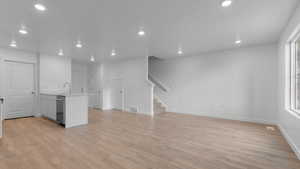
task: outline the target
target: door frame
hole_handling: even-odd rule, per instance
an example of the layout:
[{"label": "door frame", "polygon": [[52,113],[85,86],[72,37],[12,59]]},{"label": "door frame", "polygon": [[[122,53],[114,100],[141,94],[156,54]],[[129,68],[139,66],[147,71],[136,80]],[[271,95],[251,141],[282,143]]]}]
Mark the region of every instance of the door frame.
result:
[{"label": "door frame", "polygon": [[[38,90],[38,67],[37,56],[36,59],[25,59],[17,57],[13,57],[11,58],[0,56],[0,64],[2,68],[2,70],[0,70],[2,73],[0,76],[0,77],[4,78],[6,76],[5,63],[7,62],[20,63],[27,64],[31,64],[33,65],[33,69],[34,87],[34,92],[35,92],[33,96],[33,110],[32,115],[34,116],[38,116],[38,95],[39,97]],[[2,92],[0,88],[0,92],[4,95],[4,98],[7,94],[6,91],[7,93],[5,82],[1,82],[0,86],[2,86]],[[4,105],[4,113],[5,115],[5,111],[6,105]],[[3,120],[5,120],[4,118]]]}]

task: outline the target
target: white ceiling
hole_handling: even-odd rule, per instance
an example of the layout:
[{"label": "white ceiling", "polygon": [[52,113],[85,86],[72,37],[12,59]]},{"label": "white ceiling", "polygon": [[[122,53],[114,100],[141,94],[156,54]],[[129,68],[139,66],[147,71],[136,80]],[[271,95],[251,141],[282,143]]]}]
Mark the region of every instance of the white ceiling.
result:
[{"label": "white ceiling", "polygon": [[[65,53],[77,59],[87,60],[92,53],[98,61],[104,59],[112,59],[110,52],[115,48],[118,55],[114,59],[152,55],[159,57],[172,57],[177,56],[178,47],[182,47],[184,53],[183,57],[210,51],[229,49],[235,47],[234,42],[238,36],[242,39],[244,45],[250,45],[268,43],[277,41],[284,26],[300,0],[235,0],[233,5],[228,8],[222,8],[220,4],[222,0],[43,0],[48,9],[45,13],[38,13],[33,7],[34,0],[1,0],[0,7],[0,46],[8,46],[14,33],[20,49],[51,54],[56,54],[60,48],[64,49]],[[16,33],[23,22],[30,30],[29,35],[23,37]],[[85,48],[77,49],[73,46],[79,37],[83,43]],[[138,37],[137,33],[140,27],[145,27],[146,37]]]}]

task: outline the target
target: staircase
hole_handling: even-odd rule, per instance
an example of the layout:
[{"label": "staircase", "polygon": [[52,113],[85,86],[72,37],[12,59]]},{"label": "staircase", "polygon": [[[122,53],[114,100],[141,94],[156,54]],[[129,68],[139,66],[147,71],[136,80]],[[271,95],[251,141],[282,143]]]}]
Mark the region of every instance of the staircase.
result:
[{"label": "staircase", "polygon": [[149,74],[148,77],[149,80],[155,85],[154,88],[153,106],[153,110],[154,114],[157,114],[168,111],[167,110],[167,105],[164,103],[163,102],[159,96],[168,92],[169,90],[169,88],[167,87],[161,82],[155,78],[154,79],[153,75]]},{"label": "staircase", "polygon": [[[153,110],[154,114],[157,114],[162,113],[168,111],[168,106],[162,101],[165,97],[165,96],[170,90],[164,83],[160,81],[157,77],[152,74],[151,73],[151,72],[149,68],[148,74],[148,80],[154,85],[153,96]],[[150,65],[147,67],[150,68],[151,64],[149,63],[159,62],[163,60],[154,56],[149,56],[148,59],[148,64]]]},{"label": "staircase", "polygon": [[162,113],[167,111],[167,107],[158,97],[154,97],[153,102],[154,114],[157,114]]}]

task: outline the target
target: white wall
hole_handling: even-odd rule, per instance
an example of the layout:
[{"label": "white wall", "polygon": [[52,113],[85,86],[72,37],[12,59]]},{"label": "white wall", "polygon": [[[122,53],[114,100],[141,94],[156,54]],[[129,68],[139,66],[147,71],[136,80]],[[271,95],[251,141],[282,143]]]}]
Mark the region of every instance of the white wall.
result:
[{"label": "white wall", "polygon": [[101,65],[103,70],[103,109],[111,109],[113,104],[110,96],[111,86],[111,81],[117,79],[122,79],[122,85],[124,89],[124,107],[126,111],[130,111],[131,108],[138,108],[138,113],[142,113],[152,115],[152,104],[151,106],[152,100],[151,98],[152,94],[152,87],[147,80],[148,72],[148,60],[146,57],[139,59],[134,59],[123,61],[111,63],[105,63]]},{"label": "white wall", "polygon": [[102,109],[103,107],[103,66],[102,64],[94,63],[90,63],[87,68],[87,85],[89,97],[89,107],[99,108]]},{"label": "white wall", "polygon": [[150,73],[157,79],[164,83],[171,90],[167,93],[155,92],[168,107],[168,111],[183,113],[208,116],[258,122],[275,123],[276,120],[277,104],[277,47],[274,43],[273,45],[244,48],[239,48],[222,52],[218,52],[192,57],[183,57],[161,61],[151,62],[149,68]]},{"label": "white wall", "polygon": [[72,73],[71,77],[72,76],[71,80],[72,82],[72,93],[86,93],[88,92],[87,87],[87,63],[78,62],[74,61],[72,61],[72,65],[71,67]]},{"label": "white wall", "polygon": [[103,65],[101,64],[95,63],[91,63],[93,64],[88,65],[87,70],[87,81],[88,91],[91,92],[95,92],[101,90],[103,87],[103,73],[104,73],[103,69]]},{"label": "white wall", "polygon": [[64,86],[65,83],[71,83],[71,59],[68,57],[58,56],[54,56],[46,55],[42,54],[41,56],[40,54],[40,89],[41,93],[46,92],[66,92],[67,89]]},{"label": "white wall", "polygon": [[299,5],[293,16],[290,20],[287,26],[283,32],[280,40],[279,47],[279,102],[279,123],[282,131],[292,147],[297,154],[299,159],[300,159],[300,117],[292,112],[287,111],[285,105],[286,89],[288,89],[288,86],[286,86],[286,78],[288,78],[288,76],[286,76],[286,68],[287,70],[286,63],[287,65],[286,57],[288,57],[285,50],[286,44],[288,41],[290,37],[297,28],[300,28],[300,7]]}]

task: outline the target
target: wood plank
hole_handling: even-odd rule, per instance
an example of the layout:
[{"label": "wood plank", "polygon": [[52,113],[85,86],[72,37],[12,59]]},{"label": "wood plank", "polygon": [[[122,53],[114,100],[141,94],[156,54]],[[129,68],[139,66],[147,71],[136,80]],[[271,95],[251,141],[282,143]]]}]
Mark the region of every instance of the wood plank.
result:
[{"label": "wood plank", "polygon": [[274,125],[275,131],[267,130],[266,125],[236,121],[172,113],[162,113],[153,117],[137,114],[113,111],[90,110],[89,115],[89,125],[75,128],[65,129],[46,119],[40,118],[29,118],[4,121],[5,137],[0,140],[0,169],[68,169],[148,169],[152,168],[159,169],[271,169],[300,169],[300,163],[279,131]]}]

